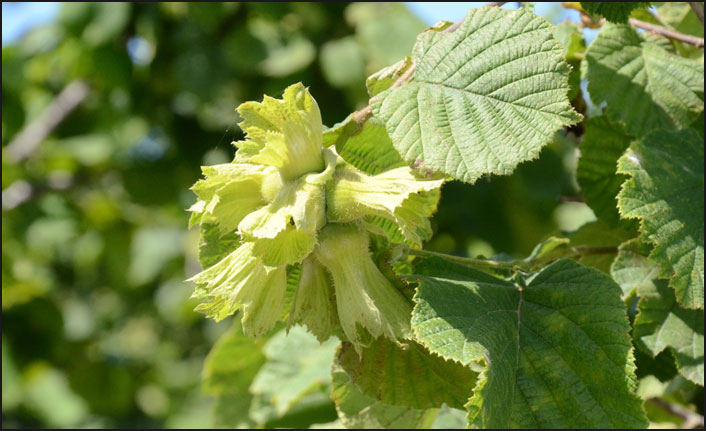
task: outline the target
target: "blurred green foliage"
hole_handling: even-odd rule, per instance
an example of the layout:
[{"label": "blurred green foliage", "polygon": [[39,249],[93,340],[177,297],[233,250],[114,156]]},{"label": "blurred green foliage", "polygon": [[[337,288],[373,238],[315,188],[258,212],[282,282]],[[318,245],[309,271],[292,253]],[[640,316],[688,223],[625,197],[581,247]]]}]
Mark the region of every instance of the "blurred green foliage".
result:
[{"label": "blurred green foliage", "polygon": [[[244,101],[280,96],[285,87],[300,80],[308,87],[320,106],[324,123],[331,126],[367,104],[365,77],[408,56],[415,38],[426,26],[400,4],[335,3],[65,3],[56,22],[33,30],[2,52],[2,315],[2,420],[5,427],[190,427],[233,426],[304,427],[314,424],[339,425],[331,398],[330,364],[334,345],[320,345],[295,329],[255,343],[226,322],[217,324],[193,312],[192,285],[182,281],[197,272],[198,231],[187,231],[187,209],[196,199],[188,189],[200,176],[199,166],[227,162],[234,156],[233,140],[243,139],[234,108]],[[575,196],[576,141],[562,134],[535,161],[521,165],[513,176],[482,179],[472,186],[456,182],[445,184],[429,249],[462,255],[528,254],[536,243],[558,228],[569,228],[593,217],[583,204],[559,204],[559,196]],[[42,122],[47,109],[71,82],[86,82],[89,94],[26,158],[12,158],[10,145],[25,127]],[[453,412],[442,410],[437,426],[460,423]],[[278,363],[273,352],[286,349],[288,362]]]}]

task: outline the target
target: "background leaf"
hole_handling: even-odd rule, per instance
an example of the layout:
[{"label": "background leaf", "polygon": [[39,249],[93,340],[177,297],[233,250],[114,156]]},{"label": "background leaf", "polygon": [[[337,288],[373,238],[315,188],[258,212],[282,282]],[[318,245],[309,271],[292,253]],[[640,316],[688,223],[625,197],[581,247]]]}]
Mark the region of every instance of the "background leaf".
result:
[{"label": "background leaf", "polygon": [[294,326],[288,331],[280,331],[271,338],[264,347],[263,351],[268,359],[252,382],[250,390],[253,394],[258,395],[266,402],[273,405],[277,414],[282,415],[305,396],[312,392],[321,391],[330,385],[328,372],[334,351],[339,342],[334,337],[323,343],[319,343],[315,337],[299,326]]},{"label": "background leaf", "polygon": [[253,398],[248,389],[252,380],[266,360],[260,345],[256,345],[253,340],[244,335],[238,322],[227,333],[222,336],[210,352],[204,363],[202,382],[203,393],[216,396],[216,404],[214,408],[214,422],[217,426],[250,428],[256,424],[248,419],[248,412]]}]

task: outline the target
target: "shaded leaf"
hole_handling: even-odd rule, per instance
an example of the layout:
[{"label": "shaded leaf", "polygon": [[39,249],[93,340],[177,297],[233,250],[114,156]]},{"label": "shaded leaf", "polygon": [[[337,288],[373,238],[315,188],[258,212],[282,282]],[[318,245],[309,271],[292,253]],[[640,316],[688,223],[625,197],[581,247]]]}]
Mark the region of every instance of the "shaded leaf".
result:
[{"label": "shaded leaf", "polygon": [[621,126],[611,124],[605,116],[591,117],[585,124],[585,134],[579,148],[581,153],[579,160],[576,174],[584,200],[591,208],[598,218],[610,224],[616,224],[619,220],[616,197],[627,176],[616,174],[618,159],[629,146],[631,139],[624,131]]},{"label": "shaded leaf", "polygon": [[581,7],[588,13],[602,16],[606,18],[606,20],[617,23],[626,23],[632,11],[636,9],[644,9],[650,7],[650,2],[581,2]]},{"label": "shaded leaf", "polygon": [[656,245],[648,257],[660,266],[660,275],[670,279],[669,286],[675,289],[678,302],[688,308],[704,308],[704,302],[704,189],[703,142],[694,130],[689,129],[680,132],[654,131],[641,141],[633,143],[625,154],[620,158],[618,172],[632,176],[624,184],[618,198],[619,211],[623,217],[642,219],[640,231],[645,240]]},{"label": "shaded leaf", "polygon": [[544,428],[645,427],[646,423],[640,400],[634,395],[635,380],[628,321],[618,286],[606,275],[569,260],[560,260],[513,283],[440,259],[425,259],[417,267],[419,285],[412,323],[417,338],[433,352],[465,364],[481,361],[487,367],[481,374],[473,396],[467,405],[469,424],[480,427],[499,428]]},{"label": "shaded leaf", "polygon": [[338,363],[333,363],[332,370],[332,378],[333,384],[332,397],[336,403],[336,407],[340,421],[346,428],[371,429],[419,429],[428,428],[436,415],[437,409],[415,409],[408,407],[384,404],[372,397],[365,395],[351,382],[350,378]]},{"label": "shaded leaf", "polygon": [[202,390],[205,394],[217,396],[214,411],[214,421],[218,426],[235,427],[252,427],[253,423],[248,418],[248,413],[253,396],[248,392],[249,385],[265,361],[265,356],[257,344],[243,334],[240,325],[236,323],[233,328],[223,335],[210,351],[204,362],[202,377]]},{"label": "shaded leaf", "polygon": [[656,294],[641,298],[638,308],[639,312],[634,323],[634,335],[637,345],[654,356],[668,348],[672,349],[680,373],[689,380],[702,386],[704,385],[704,313],[699,310],[688,310],[680,307],[675,298],[674,292],[662,283],[657,283]]},{"label": "shaded leaf", "polygon": [[610,268],[610,273],[613,278],[621,287],[623,291],[623,297],[629,296],[635,289],[639,295],[643,295],[651,293],[655,291],[655,280],[659,274],[659,270],[656,264],[647,258],[650,251],[650,247],[638,238],[627,241],[619,246],[617,255]]},{"label": "shaded leaf", "polygon": [[410,341],[401,346],[383,338],[379,338],[358,354],[350,343],[343,343],[337,357],[337,363],[341,365],[351,378],[352,382],[366,394],[386,404],[411,407],[417,409],[439,408],[443,403],[456,408],[462,408],[472,393],[477,374],[470,369],[450,360],[446,360],[428,351],[420,344]]},{"label": "shaded leaf", "polygon": [[597,106],[606,101],[606,114],[611,119],[624,121],[628,133],[639,137],[654,129],[670,129],[687,127],[696,119],[703,110],[704,73],[702,61],[688,59],[669,53],[656,44],[649,42],[633,28],[627,25],[606,24],[588,49],[586,56],[588,64],[588,90],[593,101]]}]

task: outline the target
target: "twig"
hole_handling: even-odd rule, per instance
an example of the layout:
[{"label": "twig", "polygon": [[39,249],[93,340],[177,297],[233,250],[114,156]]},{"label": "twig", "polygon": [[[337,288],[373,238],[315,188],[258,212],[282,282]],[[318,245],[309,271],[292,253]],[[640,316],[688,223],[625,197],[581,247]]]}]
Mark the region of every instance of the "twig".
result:
[{"label": "twig", "polygon": [[[373,114],[371,106],[369,105],[359,110],[354,112],[351,117],[353,121],[362,126]],[[408,70],[393,83],[391,87],[398,87],[410,79],[415,71],[416,63],[413,61]],[[465,17],[442,31],[444,33],[453,33],[462,25],[465,20]],[[495,6],[499,7],[508,2],[489,2],[484,6]]]},{"label": "twig", "polygon": [[704,424],[704,416],[689,410],[681,405],[673,404],[667,402],[658,398],[650,398],[648,402],[678,417],[682,418],[684,421],[680,428],[686,429],[703,428]]},{"label": "twig", "polygon": [[634,26],[668,38],[693,45],[697,47],[704,47],[704,39],[695,36],[684,34],[653,24],[632,18],[629,18],[629,23]]},{"label": "twig", "polygon": [[34,121],[17,134],[17,136],[10,142],[6,148],[6,156],[11,163],[17,163],[27,158],[36,150],[39,145],[88,95],[89,89],[88,85],[81,81],[73,81],[64,88],[44,111],[38,119]]},{"label": "twig", "polygon": [[358,111],[355,111],[352,115],[352,120],[357,123],[361,125],[364,123],[373,115],[372,108],[369,104],[366,107]]},{"label": "twig", "polygon": [[[675,40],[693,45],[697,47],[704,47],[704,39],[698,37],[677,32],[669,29],[665,27],[650,23],[633,18],[629,18],[628,22],[635,27],[663,36],[670,39]],[[562,6],[569,9],[573,9],[579,11],[581,14],[582,26],[590,28],[597,28],[601,26],[605,23],[605,19],[603,17],[598,24],[583,10],[577,2],[562,2]],[[695,12],[698,17],[698,12]]]},{"label": "twig", "polygon": [[704,23],[704,11],[703,7],[700,2],[688,2],[694,12],[699,20],[701,21],[703,27]]}]

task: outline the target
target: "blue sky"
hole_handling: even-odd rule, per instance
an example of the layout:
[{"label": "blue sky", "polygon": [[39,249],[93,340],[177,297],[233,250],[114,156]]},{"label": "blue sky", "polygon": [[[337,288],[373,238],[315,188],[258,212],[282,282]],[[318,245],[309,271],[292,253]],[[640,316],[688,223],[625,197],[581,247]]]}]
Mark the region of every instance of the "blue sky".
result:
[{"label": "blue sky", "polygon": [[[50,22],[56,18],[60,2],[39,3],[25,2],[2,2],[2,45],[12,43],[17,40],[27,31],[35,26]],[[431,25],[442,19],[455,22],[462,18],[470,8],[481,7],[486,2],[405,2],[411,10],[427,23]],[[568,17],[578,22],[578,11],[568,11],[560,6],[558,2],[537,2],[535,8],[535,12],[548,19],[555,25]],[[503,8],[517,8],[517,2],[508,2]]]},{"label": "blue sky", "polygon": [[2,44],[12,43],[18,39],[28,30],[38,25],[50,22],[56,18],[60,2],[35,3],[29,2],[2,2]]}]

